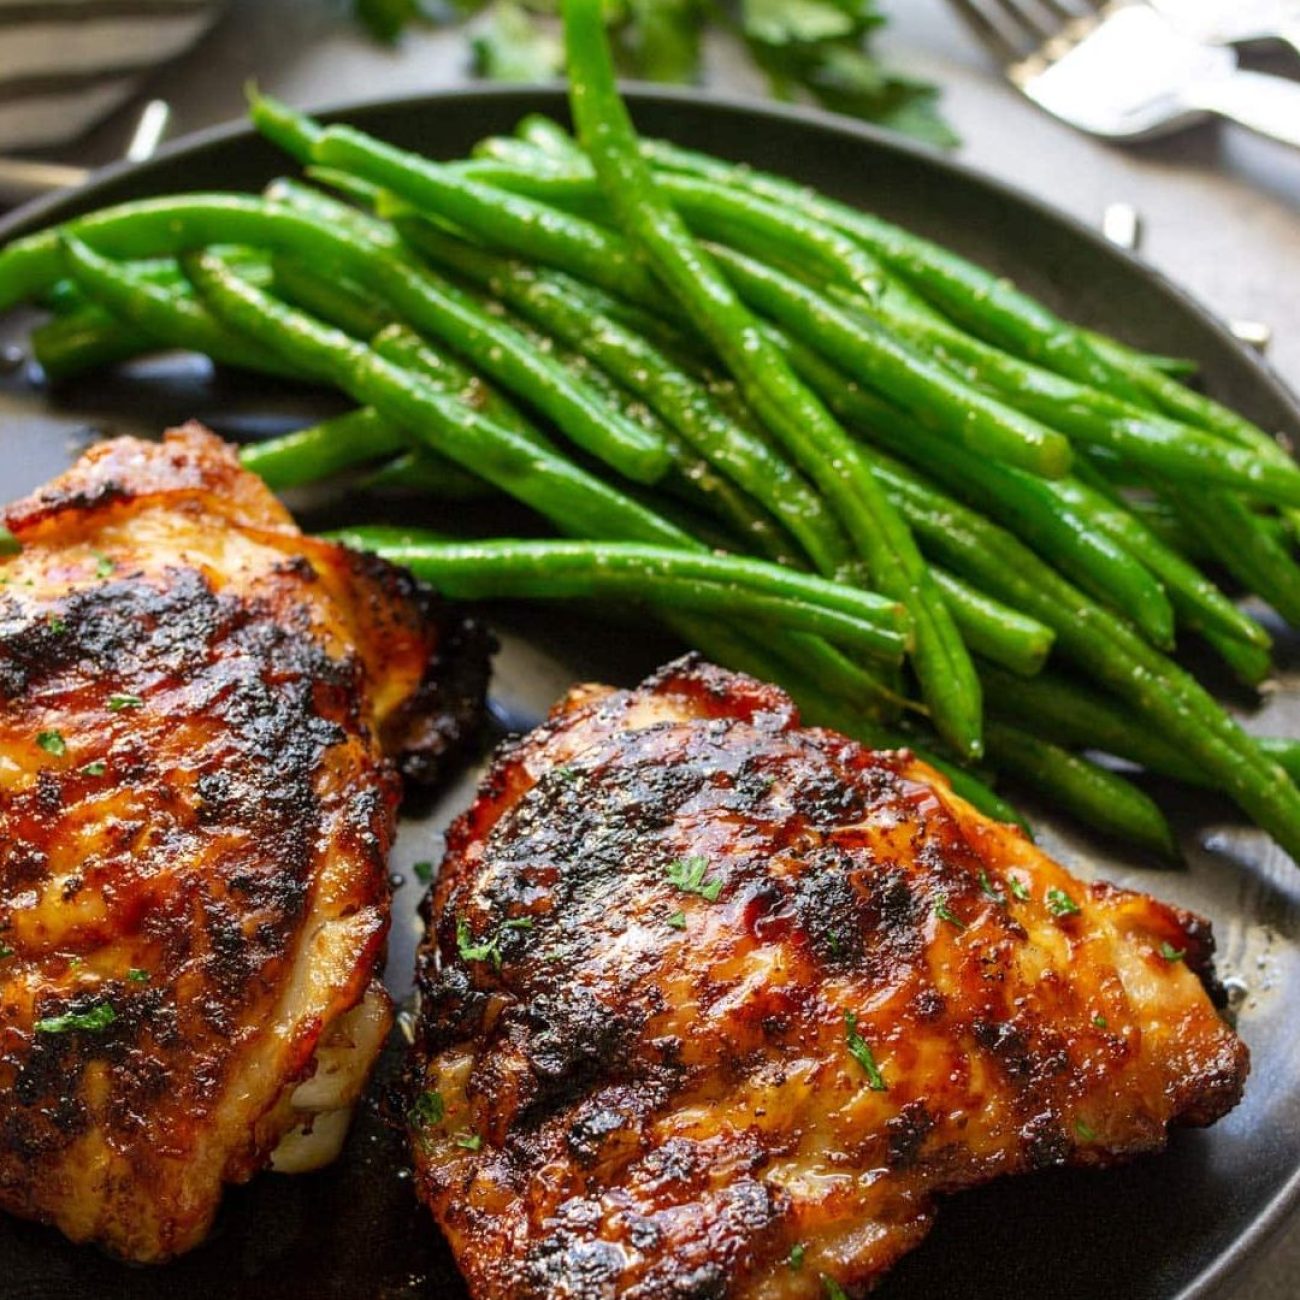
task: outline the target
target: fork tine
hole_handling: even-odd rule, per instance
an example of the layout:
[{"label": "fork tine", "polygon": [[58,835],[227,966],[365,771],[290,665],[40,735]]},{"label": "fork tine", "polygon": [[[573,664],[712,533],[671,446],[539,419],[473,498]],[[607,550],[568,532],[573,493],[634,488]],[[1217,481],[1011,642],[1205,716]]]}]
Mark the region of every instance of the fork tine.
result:
[{"label": "fork tine", "polygon": [[982,0],[952,0],[952,4],[980,41],[1004,64],[1014,64],[1031,54],[1038,43],[1029,31],[1019,24],[1012,26],[1016,39],[1007,31],[1007,15],[997,0],[987,0],[1001,12],[1001,21],[996,21],[990,17]]}]

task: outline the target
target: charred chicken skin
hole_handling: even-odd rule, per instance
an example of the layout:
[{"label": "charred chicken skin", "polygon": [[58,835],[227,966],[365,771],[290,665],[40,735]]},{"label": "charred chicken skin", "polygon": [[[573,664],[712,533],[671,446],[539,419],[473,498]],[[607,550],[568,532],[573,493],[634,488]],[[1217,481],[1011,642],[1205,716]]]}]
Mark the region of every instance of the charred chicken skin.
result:
[{"label": "charred chicken skin", "polygon": [[1208,1125],[1237,1103],[1247,1069],[1246,1048],[1218,1016],[1204,985],[1212,938],[1204,921],[1143,895],[1073,877],[1012,828],[983,818],[908,752],[874,752],[830,730],[805,729],[780,690],[688,658],[631,691],[577,688],[538,730],[501,750],[472,807],[455,825],[429,910],[410,1119],[419,1190],[439,1221],[477,1300],[729,1297],[769,1300],[865,1292],[928,1231],[938,1196],[1003,1175],[1063,1164],[1102,1166],[1163,1146],[1170,1124]]},{"label": "charred chicken skin", "polygon": [[391,1020],[376,972],[388,925],[386,865],[399,791],[396,763],[428,776],[472,727],[482,702],[487,655],[475,627],[447,617],[412,579],[379,562],[301,535],[286,512],[220,440],[194,425],[152,443],[123,438],[94,447],[65,475],[2,516],[17,542],[0,564],[0,1209],[47,1222],[132,1260],[158,1261],[196,1245],[210,1224],[225,1182],[246,1180],[273,1156],[278,1168],[308,1168],[332,1155]]}]

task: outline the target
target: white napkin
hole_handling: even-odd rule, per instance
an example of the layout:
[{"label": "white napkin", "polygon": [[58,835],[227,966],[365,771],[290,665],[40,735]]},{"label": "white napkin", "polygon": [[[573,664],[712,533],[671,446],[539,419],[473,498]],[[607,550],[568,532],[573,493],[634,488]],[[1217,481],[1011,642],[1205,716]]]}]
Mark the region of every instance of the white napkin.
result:
[{"label": "white napkin", "polygon": [[165,62],[189,49],[214,21],[222,0],[0,0],[0,148],[49,147],[75,138],[130,97],[140,82]]}]

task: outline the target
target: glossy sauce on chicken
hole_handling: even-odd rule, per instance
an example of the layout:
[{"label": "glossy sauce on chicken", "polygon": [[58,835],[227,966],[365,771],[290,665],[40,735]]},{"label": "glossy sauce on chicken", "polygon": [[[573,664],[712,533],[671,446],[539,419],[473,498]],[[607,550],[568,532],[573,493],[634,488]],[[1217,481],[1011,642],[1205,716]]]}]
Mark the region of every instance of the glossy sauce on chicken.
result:
[{"label": "glossy sauce on chicken", "polygon": [[279,1168],[308,1168],[331,1156],[391,1021],[377,972],[388,924],[387,857],[399,794],[397,764],[429,774],[474,727],[482,702],[487,660],[481,633],[439,611],[430,593],[390,566],[300,534],[287,513],[218,438],[190,425],[155,444],[124,438],[95,447],[66,475],[3,514],[20,548],[0,562],[0,1206],[137,1260],[168,1258],[202,1239],[226,1182],[247,1179],[275,1153]]},{"label": "glossy sauce on chicken", "polygon": [[477,1300],[816,1296],[864,1291],[927,1233],[938,1195],[1003,1175],[1067,1163],[1099,1166],[1163,1146],[1169,1124],[1210,1124],[1238,1101],[1248,1065],[1245,1047],[1218,1015],[1202,981],[1213,945],[1205,922],[1144,895],[1074,878],[1010,827],[984,819],[911,754],[873,752],[831,731],[801,728],[790,700],[775,688],[684,659],[632,691],[578,688],[536,732],[504,747],[450,839],[418,972],[423,998],[411,1087],[411,1127],[419,1190],[438,1218]]}]

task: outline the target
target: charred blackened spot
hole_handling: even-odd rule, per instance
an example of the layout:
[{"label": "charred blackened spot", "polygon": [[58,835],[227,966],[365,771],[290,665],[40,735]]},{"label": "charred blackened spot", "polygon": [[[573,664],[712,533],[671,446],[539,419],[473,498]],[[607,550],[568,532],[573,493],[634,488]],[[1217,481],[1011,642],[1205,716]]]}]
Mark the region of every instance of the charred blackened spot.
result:
[{"label": "charred blackened spot", "polygon": [[566,1295],[578,1300],[592,1300],[617,1293],[619,1280],[627,1264],[623,1249],[616,1243],[584,1238],[571,1231],[559,1230],[550,1233],[530,1248],[525,1263],[526,1295],[539,1298]]},{"label": "charred blackened spot", "polygon": [[1022,1127],[1019,1136],[1025,1152],[1029,1168],[1037,1170],[1063,1164],[1068,1158],[1073,1144],[1060,1119],[1050,1112],[1043,1112],[1035,1116]]},{"label": "charred blackened spot", "polygon": [[840,969],[852,969],[861,962],[864,950],[863,939],[864,914],[861,900],[850,879],[855,860],[848,852],[827,844],[814,849],[804,857],[793,888],[792,910],[814,953],[825,964]]},{"label": "charred blackened spot", "polygon": [[597,1104],[580,1108],[577,1116],[565,1132],[565,1141],[570,1152],[579,1163],[588,1166],[596,1161],[608,1141],[616,1135],[629,1129],[628,1119],[618,1110]]},{"label": "charred blackened spot", "polygon": [[946,999],[940,991],[932,986],[925,986],[918,991],[913,1001],[913,1008],[916,1019],[924,1022],[936,1020],[942,1016],[946,1008]]},{"label": "charred blackened spot", "polygon": [[913,1164],[926,1138],[934,1128],[935,1119],[922,1101],[914,1101],[905,1105],[898,1114],[889,1119],[886,1125],[889,1167],[896,1169],[906,1168]]},{"label": "charred blackened spot", "polygon": [[993,1055],[1008,1076],[1018,1080],[1025,1080],[1031,1077],[1035,1068],[1035,1062],[1028,1036],[1022,1027],[1010,1021],[993,1021],[981,1018],[972,1022],[971,1031],[972,1035],[981,1048]]},{"label": "charred blackened spot", "polygon": [[590,1077],[619,1064],[639,1027],[641,1018],[626,1011],[617,1014],[591,991],[578,985],[541,993],[520,1014],[521,1046],[533,1071],[553,1089],[561,1086],[573,1093]]},{"label": "charred blackened spot", "polygon": [[35,803],[40,812],[47,815],[57,814],[63,805],[62,780],[57,773],[49,769],[43,769],[38,772],[35,789]]}]

